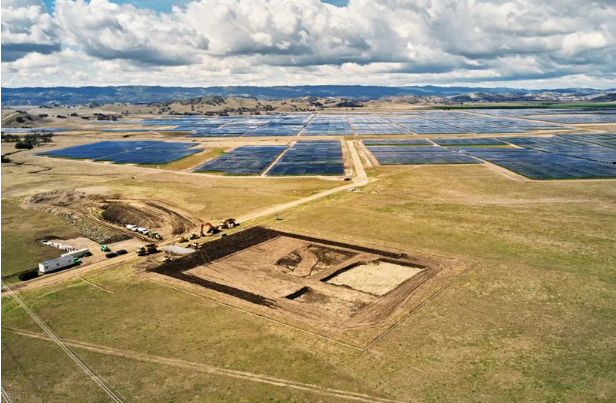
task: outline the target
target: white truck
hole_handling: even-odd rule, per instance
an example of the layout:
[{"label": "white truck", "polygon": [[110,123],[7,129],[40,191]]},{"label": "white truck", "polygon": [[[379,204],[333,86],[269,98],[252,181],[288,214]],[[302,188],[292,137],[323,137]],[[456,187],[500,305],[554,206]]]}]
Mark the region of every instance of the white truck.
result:
[{"label": "white truck", "polygon": [[137,226],[135,225],[129,224],[125,226],[127,227],[126,228],[131,231],[136,231]]},{"label": "white truck", "polygon": [[90,255],[90,253],[89,249],[82,249],[78,250],[66,253],[61,255],[62,257],[66,256],[70,256],[74,258],[79,258]]}]

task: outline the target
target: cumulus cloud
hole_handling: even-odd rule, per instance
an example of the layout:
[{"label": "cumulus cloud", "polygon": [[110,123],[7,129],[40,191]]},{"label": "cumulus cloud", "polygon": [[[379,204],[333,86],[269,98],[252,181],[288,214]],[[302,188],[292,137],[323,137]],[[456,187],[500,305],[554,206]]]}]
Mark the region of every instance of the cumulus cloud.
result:
[{"label": "cumulus cloud", "polygon": [[[49,58],[63,46],[88,59],[69,65],[67,69],[87,68],[82,73],[94,81],[135,80],[140,83],[201,85],[224,84],[299,84],[351,82],[355,83],[412,84],[424,79],[436,83],[448,83],[454,80],[482,82],[491,81],[549,80],[567,77],[584,77],[583,82],[594,79],[599,83],[612,82],[615,76],[616,32],[616,5],[613,0],[599,0],[589,3],[576,0],[350,0],[347,7],[336,7],[317,0],[197,0],[164,14],[127,4],[119,5],[105,0],[56,0],[53,17],[47,14],[40,0],[3,0],[2,31],[3,61],[3,70],[11,80],[18,68],[21,75],[37,68],[17,60],[33,53]],[[5,35],[9,52],[5,60]],[[61,57],[61,63],[69,63],[67,57]]]},{"label": "cumulus cloud", "polygon": [[12,62],[34,52],[48,54],[59,51],[61,47],[60,40],[57,35],[57,26],[52,17],[48,14],[45,6],[41,0],[2,0],[1,40],[2,52],[2,62]]}]

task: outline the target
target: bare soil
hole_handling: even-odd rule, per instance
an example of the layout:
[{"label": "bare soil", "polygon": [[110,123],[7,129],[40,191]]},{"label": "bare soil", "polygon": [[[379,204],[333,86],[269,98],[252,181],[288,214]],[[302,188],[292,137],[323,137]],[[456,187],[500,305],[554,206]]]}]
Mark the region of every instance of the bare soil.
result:
[{"label": "bare soil", "polygon": [[99,195],[73,190],[62,190],[38,194],[28,197],[24,202],[22,206],[59,216],[71,224],[76,226],[83,235],[99,243],[111,243],[133,238],[149,241],[147,237],[126,229],[127,223],[147,228],[151,232],[159,232],[165,239],[193,231],[199,226],[201,220],[173,206],[156,200],[122,199],[113,196],[109,198]]},{"label": "bare soil", "polygon": [[452,259],[351,244],[259,227],[253,227],[207,243],[195,253],[149,269],[151,273],[165,276],[185,284],[192,283],[191,290],[207,289],[205,295],[284,322],[306,326],[333,337],[339,337],[347,331],[381,328],[426,299],[448,278],[468,267],[469,263]]},{"label": "bare soil", "polygon": [[405,281],[411,278],[420,272],[422,268],[410,266],[404,266],[388,262],[378,260],[370,262],[361,263],[331,278],[328,283],[340,286],[347,286],[353,289],[380,296],[384,295],[391,291]]}]

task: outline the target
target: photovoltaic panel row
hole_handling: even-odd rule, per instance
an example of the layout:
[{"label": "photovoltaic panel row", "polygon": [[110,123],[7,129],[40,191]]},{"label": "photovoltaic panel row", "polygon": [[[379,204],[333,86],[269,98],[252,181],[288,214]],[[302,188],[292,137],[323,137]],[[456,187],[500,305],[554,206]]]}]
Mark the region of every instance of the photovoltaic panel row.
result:
[{"label": "photovoltaic panel row", "polygon": [[505,140],[510,143],[525,148],[551,152],[561,152],[565,151],[578,152],[610,152],[611,149],[595,144],[578,140],[577,138],[567,137],[553,136],[551,137],[510,137]]},{"label": "photovoltaic panel row", "polygon": [[553,108],[538,109],[534,108],[517,108],[515,109],[477,109],[469,110],[469,112],[494,116],[517,117],[523,117],[537,115],[566,115],[589,114],[616,114],[616,108],[565,108],[561,109]]},{"label": "photovoltaic panel row", "polygon": [[271,176],[324,175],[340,175],[344,174],[344,169],[341,145],[339,141],[298,141],[274,164],[267,174]]},{"label": "photovoltaic panel row", "polygon": [[96,161],[110,161],[119,164],[129,164],[152,165],[166,164],[202,151],[205,149],[193,148],[187,149],[173,148],[169,149],[161,148],[147,148],[145,149],[137,149],[129,150],[118,153],[100,157],[93,159]]},{"label": "photovoltaic panel row", "polygon": [[279,125],[269,124],[267,125],[261,126],[244,134],[244,137],[253,137],[276,136],[295,136],[302,130],[304,126],[300,125]]},{"label": "photovoltaic panel row", "polygon": [[211,127],[207,129],[198,130],[193,134],[186,136],[189,137],[237,137],[241,136],[247,132],[256,129],[261,126],[251,125],[244,125],[229,124],[218,127]]},{"label": "photovoltaic panel row", "polygon": [[367,146],[368,149],[381,165],[413,165],[436,164],[470,164],[481,163],[478,160],[469,156],[454,152],[441,147],[431,146],[420,146],[416,147],[410,146]]},{"label": "photovoltaic panel row", "polygon": [[351,116],[348,118],[350,122],[354,127],[357,124],[388,124],[392,123],[388,120],[382,117],[378,116]]},{"label": "photovoltaic panel row", "polygon": [[301,133],[302,136],[329,135],[353,135],[355,134],[348,121],[344,120],[334,120],[330,122],[321,120],[316,120],[316,116],[304,129]]},{"label": "photovoltaic panel row", "polygon": [[191,143],[173,142],[149,141],[105,141],[95,143],[44,152],[38,154],[42,155],[75,159],[89,159],[111,161],[115,163],[158,164],[165,164],[198,152],[203,151],[203,149],[191,148],[195,145]]},{"label": "photovoltaic panel row", "polygon": [[467,150],[466,153],[503,167],[531,179],[585,179],[616,178],[616,165],[602,163],[563,155],[532,150],[524,150],[518,149],[514,150],[502,149],[495,151],[478,150]]},{"label": "photovoltaic panel row", "polygon": [[590,115],[568,116],[548,116],[532,117],[532,119],[551,122],[567,124],[595,124],[612,123],[616,123],[616,114],[603,114],[599,115]]},{"label": "photovoltaic panel row", "polygon": [[362,140],[363,143],[368,146],[385,145],[432,145],[432,143],[425,139],[373,139],[369,140]]},{"label": "photovoltaic panel row", "polygon": [[498,140],[494,138],[455,138],[451,139],[433,139],[434,143],[445,146],[466,145],[506,145],[506,143],[502,141]]},{"label": "photovoltaic panel row", "polygon": [[385,135],[389,134],[394,135],[408,135],[413,134],[401,126],[391,123],[387,124],[353,124],[353,127],[358,135]]},{"label": "photovoltaic panel row", "polygon": [[519,137],[507,139],[512,143],[528,149],[533,149],[546,152],[603,162],[616,163],[616,148],[605,147],[597,144],[582,141],[580,137],[564,136],[554,136],[545,138],[531,137]]},{"label": "photovoltaic panel row", "polygon": [[582,133],[580,134],[559,134],[558,137],[594,144],[600,145],[606,147],[612,148],[616,148],[616,133]]},{"label": "photovoltaic panel row", "polygon": [[433,122],[444,124],[454,125],[468,131],[479,133],[514,133],[525,132],[525,131],[513,125],[509,122],[503,119],[477,116],[473,117],[458,117],[454,118],[431,116],[426,118],[427,119]]},{"label": "photovoltaic panel row", "polygon": [[406,116],[395,116],[387,118],[390,120],[406,128],[412,132],[418,134],[447,134],[468,133],[468,131],[446,124],[439,123],[416,117]]},{"label": "photovoltaic panel row", "polygon": [[203,164],[194,170],[196,172],[211,172],[222,173],[226,175],[260,175],[288,146],[242,146]]}]

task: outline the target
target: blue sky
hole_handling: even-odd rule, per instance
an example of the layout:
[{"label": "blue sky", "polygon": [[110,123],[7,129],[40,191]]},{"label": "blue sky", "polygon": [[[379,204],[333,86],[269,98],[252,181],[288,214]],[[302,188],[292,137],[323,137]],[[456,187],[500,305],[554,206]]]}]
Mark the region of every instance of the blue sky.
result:
[{"label": "blue sky", "polygon": [[[148,8],[161,12],[170,12],[173,6],[182,6],[191,1],[192,0],[121,0],[113,0],[112,3],[123,4],[131,4],[137,7]],[[321,0],[325,3],[328,3],[342,8],[348,4],[349,0]],[[42,0],[51,14],[55,0]]]}]

